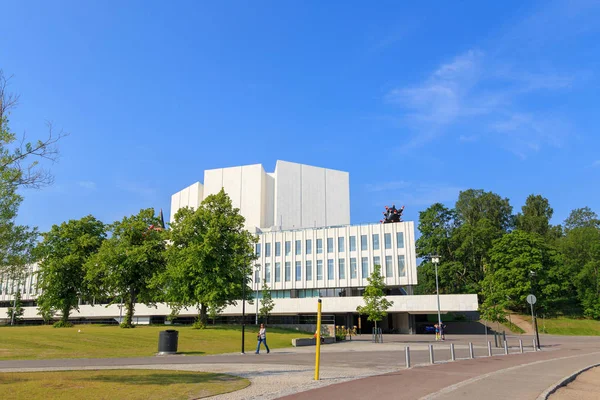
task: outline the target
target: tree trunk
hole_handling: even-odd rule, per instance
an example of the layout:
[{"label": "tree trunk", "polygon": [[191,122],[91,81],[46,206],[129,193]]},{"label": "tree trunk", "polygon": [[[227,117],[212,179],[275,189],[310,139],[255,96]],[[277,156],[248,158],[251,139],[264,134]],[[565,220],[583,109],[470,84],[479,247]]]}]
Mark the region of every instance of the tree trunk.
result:
[{"label": "tree trunk", "polygon": [[125,319],[124,323],[121,324],[122,327],[127,328],[133,328],[132,320],[133,318],[135,306],[135,302],[136,298],[135,294],[132,290],[129,295],[126,299],[126,305],[125,303],[126,308],[126,312]]},{"label": "tree trunk", "polygon": [[62,311],[62,313],[61,322],[66,325],[67,323],[68,325],[68,321],[70,313],[70,306],[65,306]]},{"label": "tree trunk", "polygon": [[205,325],[207,324],[208,316],[208,310],[206,305],[205,304],[201,304],[200,313],[200,322]]}]

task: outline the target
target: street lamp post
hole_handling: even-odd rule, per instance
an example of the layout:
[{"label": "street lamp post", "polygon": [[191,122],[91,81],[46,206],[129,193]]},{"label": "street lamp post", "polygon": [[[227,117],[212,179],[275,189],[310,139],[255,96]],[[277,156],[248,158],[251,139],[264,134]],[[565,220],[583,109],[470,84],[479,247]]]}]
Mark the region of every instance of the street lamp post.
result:
[{"label": "street lamp post", "polygon": [[259,304],[258,297],[259,286],[260,280],[260,275],[261,267],[260,263],[255,265],[256,272],[255,277],[256,277],[255,281],[256,287],[256,295],[255,297],[256,307],[255,324],[258,325],[258,313],[259,309],[258,302]]},{"label": "street lamp post", "polygon": [[434,255],[430,258],[435,267],[436,288],[437,302],[438,323],[438,327],[440,334],[440,338],[441,340],[442,326],[441,318],[440,303],[439,291],[438,272],[438,265],[440,261],[440,257],[436,255]]},{"label": "street lamp post", "polygon": [[[534,326],[536,337],[536,342],[538,351],[539,350],[541,350],[539,336],[538,328],[537,323],[537,319],[535,315],[534,304],[536,302],[532,302],[531,306],[532,314],[532,321]],[[535,299],[535,289],[534,291],[535,278],[536,274],[535,271],[530,271],[531,283],[531,293],[534,297]]]},{"label": "street lamp post", "polygon": [[242,325],[241,346],[241,354],[245,354],[244,343],[245,345],[245,309],[246,293],[245,295],[246,289],[246,276],[244,272],[243,276],[242,285]]}]

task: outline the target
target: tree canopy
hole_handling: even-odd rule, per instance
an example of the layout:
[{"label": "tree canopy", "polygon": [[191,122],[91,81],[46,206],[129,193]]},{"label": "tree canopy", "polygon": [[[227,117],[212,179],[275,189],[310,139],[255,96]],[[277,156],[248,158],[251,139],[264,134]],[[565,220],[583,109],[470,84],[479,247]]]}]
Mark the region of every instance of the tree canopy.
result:
[{"label": "tree canopy", "polygon": [[62,312],[60,326],[69,326],[68,320],[72,309],[78,309],[79,301],[86,293],[85,274],[86,276],[85,265],[89,258],[97,252],[106,236],[104,224],[91,215],[78,220],[72,220],[58,225],[54,225],[49,232],[43,234],[43,240],[35,250],[39,259],[38,286],[42,293],[38,298],[39,309]]},{"label": "tree canopy", "polygon": [[122,302],[126,309],[125,321],[121,323],[123,327],[132,327],[135,303],[154,304],[159,298],[160,293],[151,283],[165,268],[165,235],[163,230],[154,228],[160,226],[160,221],[153,208],[141,209],[138,214],[123,218],[109,226],[110,237],[103,241],[97,253],[88,259],[86,266],[86,281],[89,291],[98,298],[109,298],[109,304]]},{"label": "tree canopy", "polygon": [[387,310],[394,304],[386,299],[384,291],[386,286],[382,275],[381,274],[381,265],[375,265],[372,274],[367,278],[368,284],[364,291],[363,298],[365,305],[356,307],[359,314],[366,314],[368,320],[375,323],[375,328],[377,328],[377,322],[381,321],[387,314]]},{"label": "tree canopy", "polygon": [[197,209],[183,208],[177,212],[169,230],[170,245],[166,251],[167,268],[157,281],[156,286],[162,288],[166,301],[177,307],[197,307],[200,311],[199,318],[202,323],[206,322],[208,308],[233,304],[242,298],[243,285],[247,294],[251,294],[251,289],[248,285],[247,278],[252,269],[252,263],[256,258],[254,251],[255,237],[244,229],[244,219],[237,208],[233,208],[230,197],[222,189],[219,193],[207,196]]}]

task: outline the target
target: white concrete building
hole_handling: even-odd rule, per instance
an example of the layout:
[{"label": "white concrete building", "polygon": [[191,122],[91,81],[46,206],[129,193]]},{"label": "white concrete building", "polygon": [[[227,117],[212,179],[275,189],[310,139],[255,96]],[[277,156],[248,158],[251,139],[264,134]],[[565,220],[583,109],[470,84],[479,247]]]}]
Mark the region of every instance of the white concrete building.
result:
[{"label": "white concrete building", "polygon": [[195,208],[209,195],[218,193],[222,187],[232,200],[233,206],[240,209],[241,214],[246,218],[246,228],[253,233],[257,230],[277,228],[281,230],[342,225],[350,224],[349,174],[345,172],[282,161],[277,161],[275,171],[267,174],[261,164],[206,170],[204,174],[204,184],[198,182],[174,194],[171,199],[171,222],[177,209],[188,206]]},{"label": "white concrete building", "polygon": [[[171,199],[171,222],[179,208],[188,206],[196,209],[208,195],[218,193],[223,187],[246,220],[246,229],[258,236],[256,247],[257,259],[251,285],[258,294],[263,281],[267,283],[275,300],[274,316],[287,321],[309,320],[316,312],[316,297],[323,298],[323,312],[339,325],[359,325],[356,307],[363,304],[362,295],[375,265],[379,265],[386,284],[388,299],[393,302],[388,318],[380,325],[389,330],[405,333],[415,333],[423,316],[437,312],[437,296],[413,296],[413,287],[418,284],[415,248],[415,229],[413,221],[383,224],[350,225],[349,173],[277,160],[275,171],[267,174],[261,164],[208,170],[204,172],[204,183],[197,182],[173,195]],[[477,295],[441,295],[440,308],[443,313],[478,311]],[[103,307],[83,304],[73,318],[111,319],[120,317],[119,306]],[[171,312],[164,304],[153,308],[137,304],[136,309],[136,322],[141,323],[162,321]],[[15,290],[14,283],[4,280],[0,287],[0,307],[7,306]],[[35,284],[35,273],[27,278],[23,292],[23,298],[33,304],[38,293]],[[241,303],[225,308],[223,316],[241,316]],[[256,310],[256,304],[246,304],[246,313],[253,321]],[[34,307],[26,307],[25,318],[38,318]],[[181,315],[195,316],[198,310],[183,310]],[[364,316],[361,321],[363,329],[371,329]],[[6,315],[6,308],[0,308],[0,318]]]}]

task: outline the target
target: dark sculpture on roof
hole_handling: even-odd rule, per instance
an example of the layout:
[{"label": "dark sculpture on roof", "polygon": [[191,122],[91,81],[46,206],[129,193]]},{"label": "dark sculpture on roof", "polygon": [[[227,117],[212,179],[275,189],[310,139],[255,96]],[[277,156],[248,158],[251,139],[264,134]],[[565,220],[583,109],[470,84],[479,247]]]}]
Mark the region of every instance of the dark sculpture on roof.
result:
[{"label": "dark sculpture on roof", "polygon": [[392,205],[392,207],[385,206],[386,211],[384,213],[383,211],[384,219],[379,222],[384,223],[391,223],[400,222],[402,221],[401,217],[405,207],[403,205],[399,210],[394,206],[396,205]]}]

